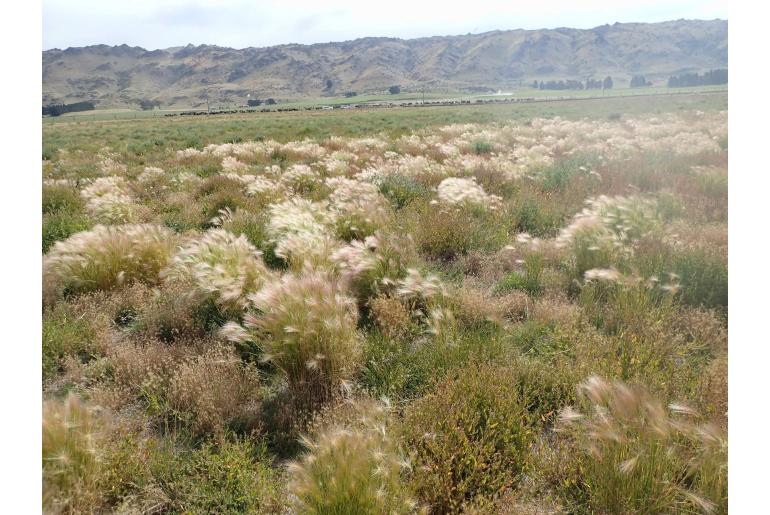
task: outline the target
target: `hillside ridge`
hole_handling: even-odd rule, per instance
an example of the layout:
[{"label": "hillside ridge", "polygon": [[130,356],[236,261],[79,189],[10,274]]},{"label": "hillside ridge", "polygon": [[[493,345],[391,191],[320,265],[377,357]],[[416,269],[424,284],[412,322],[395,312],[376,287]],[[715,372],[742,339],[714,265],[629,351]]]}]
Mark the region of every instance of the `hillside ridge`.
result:
[{"label": "hillside ridge", "polygon": [[727,20],[678,20],[655,23],[618,23],[586,29],[567,28],[494,30],[478,34],[431,36],[412,39],[368,37],[339,42],[305,44],[291,43],[267,47],[232,48],[215,45],[189,45],[152,50],[126,45],[96,45],[47,50],[42,52],[43,104],[91,101],[100,106],[135,106],[142,100],[156,100],[164,106],[194,106],[204,104],[207,97],[222,102],[245,103],[246,95],[254,97],[296,98],[311,96],[340,95],[346,92],[369,93],[384,92],[390,85],[400,85],[405,92],[425,88],[434,91],[492,91],[526,86],[534,80],[601,78],[610,74],[620,86],[636,73],[660,83],[670,75],[727,67]]}]

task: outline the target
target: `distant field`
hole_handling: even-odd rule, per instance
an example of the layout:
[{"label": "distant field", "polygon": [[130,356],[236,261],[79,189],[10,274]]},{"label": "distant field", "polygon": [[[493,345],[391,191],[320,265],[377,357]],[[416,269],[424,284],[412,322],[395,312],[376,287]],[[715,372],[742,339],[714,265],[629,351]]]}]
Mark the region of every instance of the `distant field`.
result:
[{"label": "distant field", "polygon": [[[392,103],[397,105],[422,102],[455,101],[498,100],[530,98],[541,100],[561,100],[575,98],[603,98],[645,95],[671,95],[697,93],[727,92],[727,86],[703,86],[686,88],[651,87],[647,88],[620,88],[603,91],[599,90],[537,90],[529,88],[492,94],[445,93],[438,92],[412,93],[369,95],[360,95],[353,97],[325,97],[309,98],[285,101],[273,106],[264,105],[249,109],[253,111],[287,109],[304,109],[325,106],[339,107],[345,105],[358,105]],[[63,123],[74,118],[80,120],[110,120],[156,118],[188,111],[206,111],[198,107],[179,108],[145,111],[122,108],[106,108],[65,114],[59,117],[44,118],[44,123]],[[211,102],[211,110],[245,109],[235,104],[223,104]]]},{"label": "distant field", "polygon": [[43,128],[43,154],[49,156],[57,149],[94,151],[107,145],[131,160],[144,160],[165,152],[170,148],[201,148],[207,144],[228,141],[243,141],[260,138],[284,141],[306,138],[323,139],[333,135],[352,136],[384,132],[392,136],[431,126],[459,123],[486,123],[540,117],[560,116],[572,119],[586,117],[592,118],[694,109],[707,111],[727,109],[727,91],[720,93],[666,95],[628,98],[608,97],[603,99],[571,100],[525,104],[501,104],[421,107],[409,108],[285,112],[189,117],[147,117],[112,120],[107,118],[94,120],[72,116],[62,117],[53,124],[46,118]]}]

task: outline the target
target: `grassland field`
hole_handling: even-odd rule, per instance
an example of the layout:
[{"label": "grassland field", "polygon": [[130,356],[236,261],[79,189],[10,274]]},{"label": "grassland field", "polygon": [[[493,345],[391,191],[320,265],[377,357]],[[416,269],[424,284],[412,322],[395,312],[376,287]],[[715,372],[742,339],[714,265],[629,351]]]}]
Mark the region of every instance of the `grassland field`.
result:
[{"label": "grassland field", "polygon": [[[379,94],[365,94],[352,97],[322,97],[284,100],[274,106],[264,105],[248,108],[233,102],[213,102],[209,105],[212,111],[237,109],[249,111],[256,115],[263,111],[276,112],[280,109],[316,109],[322,106],[331,106],[337,108],[347,105],[356,105],[360,108],[369,104],[376,105],[385,105],[390,104],[397,106],[404,104],[418,105],[423,102],[496,101],[523,99],[530,99],[538,101],[551,100],[563,101],[573,98],[604,98],[648,95],[684,95],[696,93],[725,93],[727,86],[707,86],[676,88],[659,87],[620,88],[603,91],[599,90],[565,91],[525,89],[492,94],[448,93],[426,92],[424,96],[421,92],[378,95]],[[174,107],[147,111],[125,108],[100,107],[96,110],[67,113],[58,117],[44,117],[44,123],[49,124],[61,123],[74,118],[84,120],[107,120],[156,118],[171,114],[194,111],[203,112],[208,108],[203,104],[195,107]]]},{"label": "grassland field", "polygon": [[189,117],[76,115],[44,120],[42,128],[43,509],[46,513],[529,514],[727,514],[728,148],[726,90],[686,94],[563,100],[554,102],[234,114]]}]

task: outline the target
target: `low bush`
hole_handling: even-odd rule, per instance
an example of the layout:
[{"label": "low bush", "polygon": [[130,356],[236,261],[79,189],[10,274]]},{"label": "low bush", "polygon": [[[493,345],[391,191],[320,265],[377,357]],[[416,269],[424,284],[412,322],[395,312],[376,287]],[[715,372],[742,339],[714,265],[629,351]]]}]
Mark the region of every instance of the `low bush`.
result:
[{"label": "low bush", "polygon": [[428,199],[432,194],[429,188],[411,177],[400,174],[390,174],[383,179],[379,186],[379,190],[391,203],[395,209],[401,209],[407,206],[413,202],[420,199]]},{"label": "low bush", "polygon": [[495,212],[470,208],[461,208],[441,209],[436,206],[426,206],[418,211],[419,223],[414,234],[416,243],[421,252],[430,259],[449,261],[472,250],[480,250],[487,251],[499,249],[504,245],[507,239],[507,230]]},{"label": "low bush", "polygon": [[694,250],[694,251],[675,253],[670,269],[678,275],[681,284],[680,297],[683,303],[693,306],[700,306],[708,308],[718,308],[726,310],[728,305],[728,270],[726,261],[722,258],[714,255],[706,250]]},{"label": "low bush", "polygon": [[524,268],[523,272],[513,271],[507,275],[495,286],[495,293],[505,293],[516,289],[525,291],[532,296],[540,294],[543,288],[541,281],[544,265],[544,259],[541,253],[529,253],[524,260]]},{"label": "low bush", "polygon": [[178,419],[196,435],[204,435],[210,433],[223,433],[225,429],[245,431],[249,431],[255,428],[258,421],[260,397],[258,372],[254,367],[244,365],[230,347],[215,347],[198,356],[187,360],[176,369],[169,385],[168,395],[170,407]]},{"label": "low bush", "polygon": [[42,249],[43,253],[47,253],[56,242],[65,240],[74,234],[87,230],[92,227],[92,222],[88,216],[81,212],[65,210],[58,210],[44,214],[42,228]]},{"label": "low bush", "polygon": [[91,358],[91,342],[96,336],[96,332],[89,319],[77,316],[68,310],[66,306],[60,305],[45,313],[43,317],[42,334],[42,376],[44,381],[50,380],[61,371],[64,358],[70,356],[82,362]]},{"label": "low bush", "polygon": [[58,212],[68,212],[72,213],[84,211],[85,203],[78,190],[71,186],[44,186],[42,190],[42,211],[43,215]]},{"label": "low bush", "polygon": [[149,466],[153,481],[162,492],[163,502],[159,503],[169,512],[186,513],[256,513],[260,514],[277,513],[284,509],[285,501],[280,474],[274,469],[263,445],[249,438],[235,439],[231,437],[204,443],[199,449],[165,452],[165,459],[154,459]]},{"label": "low bush", "polygon": [[419,497],[437,513],[458,513],[469,503],[476,503],[515,485],[524,467],[532,433],[524,400],[506,370],[488,365],[474,365],[455,372],[437,386],[436,391],[411,403],[406,410],[403,423],[403,433],[406,447],[412,451],[413,471],[409,478]]}]

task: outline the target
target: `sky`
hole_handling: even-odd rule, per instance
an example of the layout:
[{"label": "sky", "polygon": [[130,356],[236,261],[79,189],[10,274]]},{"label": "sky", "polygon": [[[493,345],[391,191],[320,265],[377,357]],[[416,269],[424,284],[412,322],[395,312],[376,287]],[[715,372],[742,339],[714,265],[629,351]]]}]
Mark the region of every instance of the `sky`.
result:
[{"label": "sky", "polygon": [[409,38],[486,32],[493,30],[554,28],[558,27],[589,28],[613,22],[653,22],[680,19],[727,19],[727,0],[652,0],[648,1],[600,0],[542,0],[538,1],[478,0],[461,2],[408,0],[283,0],[139,0],[121,1],[99,0],[43,0],[43,49],[64,48],[99,44],[140,46],[149,50],[194,44],[210,44],[238,48],[253,46],[259,47],[293,43],[307,44],[349,40],[367,36]]}]

